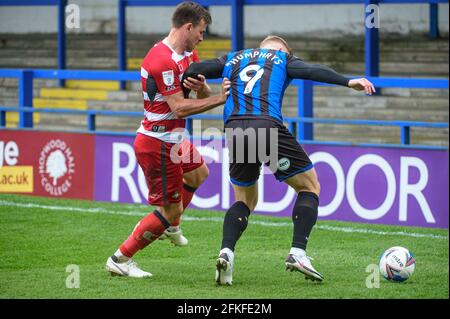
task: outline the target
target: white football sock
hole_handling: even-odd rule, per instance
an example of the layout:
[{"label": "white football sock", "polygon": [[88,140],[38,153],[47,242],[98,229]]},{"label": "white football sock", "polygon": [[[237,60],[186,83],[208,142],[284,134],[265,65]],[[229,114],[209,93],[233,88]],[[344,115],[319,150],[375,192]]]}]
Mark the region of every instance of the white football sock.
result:
[{"label": "white football sock", "polygon": [[120,250],[119,248],[114,254],[117,258],[119,263],[122,263],[128,261],[130,258],[124,255],[123,254]]},{"label": "white football sock", "polygon": [[306,251],[300,248],[294,247],[292,247],[289,254],[292,254],[299,257],[302,257],[306,255]]},{"label": "white football sock", "polygon": [[219,252],[219,257],[220,255],[220,254],[225,253],[228,255],[230,260],[228,260],[232,263],[234,259],[234,252],[230,250],[232,249],[226,248],[224,248]]},{"label": "white football sock", "polygon": [[176,232],[180,230],[180,226],[169,226],[167,229],[168,232]]}]

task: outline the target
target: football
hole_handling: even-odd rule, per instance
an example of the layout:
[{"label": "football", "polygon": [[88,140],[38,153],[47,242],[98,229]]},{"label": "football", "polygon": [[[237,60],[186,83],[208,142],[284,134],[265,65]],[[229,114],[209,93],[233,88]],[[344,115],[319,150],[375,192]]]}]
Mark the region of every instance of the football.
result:
[{"label": "football", "polygon": [[404,247],[396,246],[388,249],[382,254],[379,263],[379,267],[380,271],[384,278],[390,281],[399,282],[403,282],[412,276],[415,270],[415,258],[411,251]]}]

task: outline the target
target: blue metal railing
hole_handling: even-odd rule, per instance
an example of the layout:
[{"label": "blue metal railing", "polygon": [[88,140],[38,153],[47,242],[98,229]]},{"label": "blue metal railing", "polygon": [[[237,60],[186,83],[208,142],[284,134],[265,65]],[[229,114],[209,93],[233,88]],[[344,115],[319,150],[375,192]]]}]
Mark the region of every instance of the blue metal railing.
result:
[{"label": "blue metal railing", "polygon": [[[142,116],[142,112],[120,112],[93,110],[84,111],[76,110],[33,109],[32,99],[33,95],[33,78],[62,80],[71,79],[129,81],[140,81],[140,73],[135,71],[105,71],[71,70],[32,70],[10,69],[0,69],[0,78],[15,78],[19,79],[18,83],[19,99],[18,107],[0,107],[0,127],[4,127],[6,123],[6,112],[14,111],[19,112],[18,128],[33,128],[32,112],[50,112],[54,113],[75,112],[88,115],[88,131],[95,131],[95,116],[100,115],[119,115]],[[327,84],[305,80],[294,80],[291,84],[298,87],[298,117],[285,119],[289,124],[290,130],[297,135],[297,139],[303,141],[314,141],[313,123],[347,124],[352,125],[380,125],[399,126],[401,130],[401,144],[406,145],[410,144],[410,127],[422,127],[448,128],[448,123],[436,123],[393,121],[347,120],[313,118],[313,86],[329,86]],[[385,88],[391,87],[404,88],[449,89],[448,79],[419,79],[397,78],[385,78],[375,77],[369,79],[376,87]],[[216,116],[201,114],[189,118],[187,128],[192,127],[192,119],[222,119],[222,116]],[[209,82],[219,84],[222,80],[216,79]]]},{"label": "blue metal railing", "polygon": [[[330,4],[363,4],[366,6],[373,4],[377,5],[380,4],[430,4],[430,29],[429,34],[431,38],[437,38],[439,33],[438,24],[438,3],[449,3],[449,0],[232,0],[228,1],[220,0],[198,0],[197,2],[206,7],[213,6],[231,6],[231,50],[236,51],[244,48],[244,16],[243,11],[245,5],[307,5]],[[118,21],[118,44],[119,70],[127,70],[126,42],[126,6],[175,6],[181,2],[177,0],[119,0]],[[379,76],[379,30],[366,25],[365,30],[365,70],[366,76]],[[366,19],[372,12],[365,12]],[[124,83],[121,83],[121,87],[124,88]]]},{"label": "blue metal railing", "polygon": [[[449,89],[449,83],[447,79],[425,79],[397,78],[375,77],[368,77],[367,79],[373,83],[376,88],[413,88],[417,89],[421,88],[426,89]],[[311,118],[313,117],[313,90],[314,86],[329,86],[329,84],[324,84],[324,83],[301,80],[295,80],[291,83],[298,86],[298,117]],[[299,123],[299,127],[297,131],[297,138],[300,140],[313,140],[314,138],[312,122],[304,121]],[[407,133],[408,128],[402,131],[402,136],[406,136],[404,140],[402,140],[402,144],[409,144],[409,136]]]},{"label": "blue metal railing", "polygon": [[[359,143],[332,141],[320,141],[320,143],[331,145],[350,145],[386,147],[410,147],[424,149],[448,149],[447,147],[420,145],[410,145],[410,127],[423,127],[441,129],[448,128],[448,123],[442,122],[434,122],[394,121],[368,120],[362,120],[356,119],[352,120],[297,117],[294,118],[288,117],[283,119],[288,125],[289,130],[294,134],[300,122],[329,124],[338,125],[360,125],[383,126],[398,126],[400,129],[400,144]],[[85,115],[87,120],[87,132],[108,135],[113,135],[117,134],[124,135],[135,136],[135,133],[98,131],[96,127],[96,116],[102,116],[135,117],[142,118],[143,112],[120,111],[92,110],[59,109],[43,108],[36,109],[28,107],[16,107],[0,106],[0,128],[5,126],[6,122],[6,112],[43,113],[52,113],[72,115]],[[224,118],[220,115],[202,114],[197,114],[187,118],[187,123],[186,128],[192,136],[193,120],[221,120]],[[316,143],[315,141],[304,139],[297,139],[301,142],[306,144],[311,143]]]},{"label": "blue metal railing", "polygon": [[[330,119],[306,117],[286,117],[282,119],[288,124],[288,128],[291,133],[295,135],[301,123],[314,123],[340,125],[358,125],[381,126],[398,126],[400,129],[400,145],[404,146],[410,145],[410,127],[416,127],[439,128],[441,129],[448,128],[448,123],[444,122],[429,122],[407,121],[385,121],[381,120],[341,119]],[[186,127],[192,135],[193,120],[221,120],[224,118],[220,115],[199,114],[187,118],[187,123]],[[355,143],[348,142],[320,141],[323,143],[337,145],[354,145]],[[300,131],[300,134],[297,134],[297,139],[303,143],[309,143],[313,141],[312,139],[305,139]],[[371,146],[394,146],[398,147],[399,145],[395,145],[358,143],[358,145]],[[420,145],[413,145],[416,147],[430,149],[441,148],[441,147]],[[442,149],[448,149],[443,146]]]}]

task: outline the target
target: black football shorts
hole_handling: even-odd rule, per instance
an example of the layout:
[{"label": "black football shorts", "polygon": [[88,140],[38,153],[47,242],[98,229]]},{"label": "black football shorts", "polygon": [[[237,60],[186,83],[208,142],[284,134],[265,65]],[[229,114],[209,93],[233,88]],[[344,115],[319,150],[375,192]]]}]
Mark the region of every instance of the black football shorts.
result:
[{"label": "black football shorts", "polygon": [[288,130],[284,125],[273,120],[259,119],[231,119],[225,125],[225,130],[230,162],[229,171],[231,182],[236,185],[245,187],[253,185],[258,181],[261,169],[262,163],[268,166],[278,181],[283,181],[298,174],[312,169],[313,165],[308,156],[292,134]]}]

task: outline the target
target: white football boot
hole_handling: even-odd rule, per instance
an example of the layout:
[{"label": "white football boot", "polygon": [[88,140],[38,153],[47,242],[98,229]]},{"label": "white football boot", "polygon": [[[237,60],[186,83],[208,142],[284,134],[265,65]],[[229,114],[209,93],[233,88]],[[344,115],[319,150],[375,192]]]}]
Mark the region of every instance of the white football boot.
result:
[{"label": "white football boot", "polygon": [[216,268],[215,279],[217,284],[222,285],[232,285],[232,280],[233,264],[234,256],[231,255],[221,251],[220,255],[216,261]]},{"label": "white football boot", "polygon": [[312,258],[305,255],[304,256],[300,256],[292,254],[289,254],[286,259],[285,263],[286,267],[286,270],[294,271],[298,271],[304,274],[306,279],[309,279],[313,281],[318,281],[320,282],[324,280],[324,276],[315,270],[310,261]]},{"label": "white football boot", "polygon": [[185,246],[189,243],[187,238],[183,236],[182,230],[178,227],[169,227],[159,238],[160,240],[169,239],[174,245],[179,246]]},{"label": "white football boot", "polygon": [[135,278],[143,278],[150,277],[153,275],[150,273],[142,270],[138,267],[137,263],[132,260],[131,257],[128,261],[122,262],[115,262],[110,256],[106,263],[105,267],[107,271],[111,273],[111,275],[117,275],[130,277]]}]

